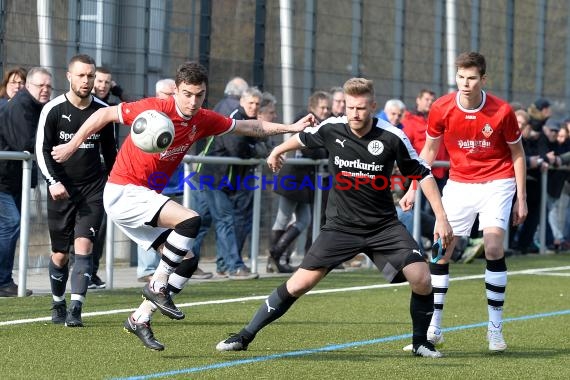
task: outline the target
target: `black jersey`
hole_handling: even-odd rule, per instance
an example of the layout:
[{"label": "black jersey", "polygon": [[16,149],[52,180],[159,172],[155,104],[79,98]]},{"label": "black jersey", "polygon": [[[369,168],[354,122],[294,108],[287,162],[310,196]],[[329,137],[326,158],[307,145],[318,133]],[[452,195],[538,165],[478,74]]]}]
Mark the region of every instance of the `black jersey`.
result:
[{"label": "black jersey", "polygon": [[[48,184],[52,185],[59,182],[65,185],[81,185],[93,182],[110,171],[117,155],[117,150],[114,135],[114,124],[112,123],[106,126],[98,132],[90,136],[66,162],[58,163],[52,158],[51,153],[54,146],[69,142],[81,126],[93,113],[107,104],[93,96],[89,106],[84,109],[77,108],[67,99],[66,95],[62,94],[49,102],[44,106],[39,120],[36,143],[36,151],[38,164]],[[100,161],[103,154],[105,165]]]},{"label": "black jersey", "polygon": [[372,129],[364,136],[360,138],[353,134],[349,128],[347,118],[343,116],[330,118],[324,121],[317,127],[307,128],[298,135],[302,144],[310,148],[325,147],[329,153],[329,170],[333,178],[333,183],[329,196],[326,211],[326,224],[324,228],[336,229],[358,233],[366,233],[376,230],[396,221],[397,216],[391,192],[391,186],[399,186],[402,178],[393,178],[392,173],[395,162],[404,177],[420,180],[431,175],[429,167],[424,161],[420,159],[404,133],[385,121],[374,118]]}]

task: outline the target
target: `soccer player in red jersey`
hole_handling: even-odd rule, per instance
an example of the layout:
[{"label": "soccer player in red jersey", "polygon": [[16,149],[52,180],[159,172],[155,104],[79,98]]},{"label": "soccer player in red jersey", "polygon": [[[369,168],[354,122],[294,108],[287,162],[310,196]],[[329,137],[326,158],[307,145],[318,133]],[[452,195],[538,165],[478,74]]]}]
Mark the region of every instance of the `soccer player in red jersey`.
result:
[{"label": "soccer player in red jersey", "polygon": [[173,173],[193,143],[202,138],[233,132],[244,135],[259,137],[283,133],[297,132],[314,123],[314,116],[308,115],[292,125],[287,125],[257,120],[235,120],[202,108],[208,84],[208,73],[203,66],[195,62],[186,62],[178,68],[175,80],[176,86],[175,95],[164,100],[153,97],[101,109],[89,117],[69,142],[53,148],[52,157],[58,162],[64,162],[78,149],[85,140],[110,122],[119,122],[129,126],[140,113],[146,110],[155,110],[165,113],[172,121],[175,128],[174,141],[168,149],[159,153],[150,154],[139,150],[128,135],[121,147],[105,188],[103,200],[108,217],[130,238],[140,246],[148,250],[152,247],[161,251],[161,260],[150,282],[143,289],[144,301],[135,312],[130,315],[124,325],[126,331],[134,334],[149,348],[163,351],[164,345],[156,340],[150,326],[151,314],[158,309],[165,315],[173,319],[184,319],[184,313],[176,307],[171,296],[179,293],[197,268],[198,258],[190,251],[200,226],[201,218],[195,211],[184,207],[161,193]]},{"label": "soccer player in red jersey", "polygon": [[[468,235],[477,215],[479,215],[479,228],[483,231],[486,262],[485,280],[489,320],[487,336],[490,351],[504,351],[507,346],[502,334],[503,310],[507,280],[507,269],[504,254],[503,245],[512,205],[512,223],[516,225],[523,222],[527,214],[525,179],[526,175],[525,156],[521,141],[521,133],[514,113],[508,103],[482,90],[486,80],[486,62],[484,56],[476,52],[463,53],[456,58],[456,80],[458,91],[442,96],[432,105],[428,118],[427,139],[420,156],[431,165],[443,140],[450,156],[450,177],[443,191],[442,201],[456,240],[447,248],[446,253],[437,263],[430,264],[434,294],[434,313],[428,331],[428,339],[436,345],[443,342],[441,330],[444,300],[449,284],[449,260],[458,237]],[[401,201],[402,208],[407,211],[413,204],[415,190],[413,186]],[[516,194],[514,206],[512,202]]]}]

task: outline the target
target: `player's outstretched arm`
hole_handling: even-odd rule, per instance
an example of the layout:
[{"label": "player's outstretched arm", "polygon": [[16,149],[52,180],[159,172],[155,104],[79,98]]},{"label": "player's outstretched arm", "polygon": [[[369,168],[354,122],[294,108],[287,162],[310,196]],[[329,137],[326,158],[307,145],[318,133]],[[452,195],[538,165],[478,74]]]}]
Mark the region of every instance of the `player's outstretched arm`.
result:
[{"label": "player's outstretched arm", "polygon": [[59,163],[64,162],[70,158],[71,156],[88,137],[102,129],[103,127],[112,122],[119,122],[118,106],[111,106],[109,107],[101,108],[95,112],[87,119],[69,142],[56,146],[54,146],[51,154],[54,160]]},{"label": "player's outstretched arm", "polygon": [[314,125],[316,121],[314,115],[309,114],[293,124],[289,125],[258,120],[237,120],[236,122],[235,133],[259,138],[278,134],[299,132],[310,126]]},{"label": "player's outstretched arm", "polygon": [[299,149],[303,147],[299,139],[298,134],[296,134],[281,144],[275,147],[267,158],[267,162],[270,169],[274,172],[278,172],[281,168],[285,160],[284,153],[294,150]]}]

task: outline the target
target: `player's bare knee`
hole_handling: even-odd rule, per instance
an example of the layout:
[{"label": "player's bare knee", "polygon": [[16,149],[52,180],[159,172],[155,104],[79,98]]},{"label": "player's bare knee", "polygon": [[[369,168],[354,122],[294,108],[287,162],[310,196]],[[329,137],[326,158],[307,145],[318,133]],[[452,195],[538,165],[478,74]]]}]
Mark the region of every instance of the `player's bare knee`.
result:
[{"label": "player's bare knee", "polygon": [[69,255],[68,253],[58,252],[52,252],[51,257],[52,262],[59,267],[64,267],[62,266],[68,265],[67,264],[69,260]]},{"label": "player's bare knee", "polygon": [[318,280],[315,281],[314,277],[308,276],[298,276],[296,272],[286,283],[287,291],[293,296],[298,298],[306,293],[312,289],[318,282]]},{"label": "player's bare knee", "polygon": [[484,248],[485,256],[487,259],[492,260],[496,260],[502,258],[504,255],[504,250],[502,244],[498,244],[490,243],[491,244],[486,244]]}]

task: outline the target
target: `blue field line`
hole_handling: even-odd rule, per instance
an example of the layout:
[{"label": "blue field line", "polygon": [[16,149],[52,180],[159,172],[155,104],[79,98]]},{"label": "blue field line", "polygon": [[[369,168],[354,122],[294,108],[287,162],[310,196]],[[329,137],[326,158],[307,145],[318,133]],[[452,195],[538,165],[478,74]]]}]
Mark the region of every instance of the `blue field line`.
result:
[{"label": "blue field line", "polygon": [[[111,380],[139,380],[168,377],[224,368],[247,364],[263,362],[282,358],[306,356],[323,352],[327,352],[363,346],[402,340],[411,338],[413,334],[403,334],[369,340],[352,342],[341,344],[330,345],[312,349],[301,350],[269,355],[246,359],[235,360],[208,365],[202,366],[156,373],[152,374],[115,378]],[[570,314],[570,310],[563,310],[553,312],[536,314],[510,318],[506,318],[503,322],[514,322],[549,317],[553,317]],[[443,328],[442,332],[450,332],[482,327],[487,327],[488,321],[479,323]]]}]

